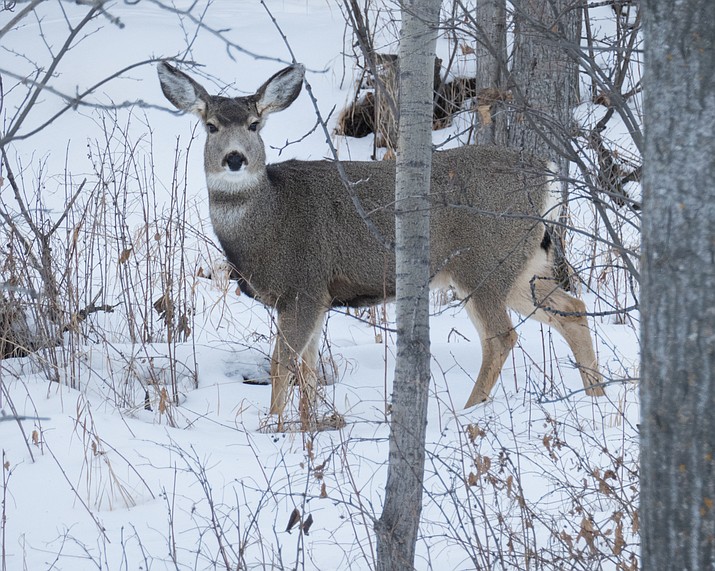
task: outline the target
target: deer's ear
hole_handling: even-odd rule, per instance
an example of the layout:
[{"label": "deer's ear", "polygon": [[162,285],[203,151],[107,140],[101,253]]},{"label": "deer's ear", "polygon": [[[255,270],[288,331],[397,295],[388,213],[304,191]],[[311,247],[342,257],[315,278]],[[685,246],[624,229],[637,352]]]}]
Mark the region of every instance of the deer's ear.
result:
[{"label": "deer's ear", "polygon": [[203,87],[190,77],[168,63],[163,61],[158,64],[157,70],[162,90],[167,99],[178,109],[186,112],[190,112],[204,117],[210,96]]},{"label": "deer's ear", "polygon": [[298,96],[302,88],[305,69],[303,65],[299,64],[295,64],[280,71],[267,80],[258,90],[255,95],[258,113],[262,115],[280,111],[288,107]]}]

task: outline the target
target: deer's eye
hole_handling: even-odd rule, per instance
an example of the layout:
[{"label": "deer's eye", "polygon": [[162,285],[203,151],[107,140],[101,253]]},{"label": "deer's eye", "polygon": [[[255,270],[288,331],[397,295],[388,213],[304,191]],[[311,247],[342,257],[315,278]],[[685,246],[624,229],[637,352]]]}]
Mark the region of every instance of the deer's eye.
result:
[{"label": "deer's eye", "polygon": [[206,126],[208,130],[209,133],[215,133],[218,131],[218,127],[215,124],[211,123],[207,123]]},{"label": "deer's eye", "polygon": [[260,122],[258,121],[254,121],[248,126],[248,130],[254,132],[256,132],[257,131],[260,124]]}]

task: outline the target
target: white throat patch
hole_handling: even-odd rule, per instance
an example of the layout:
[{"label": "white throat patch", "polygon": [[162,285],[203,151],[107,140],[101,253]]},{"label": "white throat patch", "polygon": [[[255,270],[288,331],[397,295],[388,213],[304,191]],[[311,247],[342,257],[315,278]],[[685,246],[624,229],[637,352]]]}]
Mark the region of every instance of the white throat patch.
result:
[{"label": "white throat patch", "polygon": [[220,173],[210,173],[206,174],[208,191],[217,191],[231,193],[240,193],[253,190],[260,185],[260,177],[254,173],[250,172],[245,169],[234,172],[228,170]]}]

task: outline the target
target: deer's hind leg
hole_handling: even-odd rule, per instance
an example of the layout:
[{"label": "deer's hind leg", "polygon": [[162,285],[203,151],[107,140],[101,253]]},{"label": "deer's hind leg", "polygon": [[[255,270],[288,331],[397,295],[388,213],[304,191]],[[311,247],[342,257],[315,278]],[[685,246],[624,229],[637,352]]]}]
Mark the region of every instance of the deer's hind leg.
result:
[{"label": "deer's hind leg", "polygon": [[317,350],[326,309],[322,305],[311,303],[293,304],[278,310],[278,333],[271,364],[272,391],[270,413],[281,415],[287,403],[291,376],[295,374],[301,384],[302,406],[313,407],[316,394],[316,375],[313,369],[317,360]]},{"label": "deer's hind leg", "polygon": [[486,401],[491,393],[509,353],[513,348],[517,340],[517,336],[503,300],[497,296],[484,295],[480,292],[473,296],[468,293],[458,292],[464,301],[468,314],[479,335],[482,347],[482,363],[474,386],[465,406],[467,408]]},{"label": "deer's hind leg", "polygon": [[586,315],[586,307],[582,301],[574,297],[558,286],[554,279],[541,278],[533,273],[530,277],[524,276],[515,284],[508,301],[510,307],[526,317],[531,317],[556,329],[566,340],[573,354],[581,376],[586,393],[592,396],[602,396],[606,393],[601,385],[602,380]]}]

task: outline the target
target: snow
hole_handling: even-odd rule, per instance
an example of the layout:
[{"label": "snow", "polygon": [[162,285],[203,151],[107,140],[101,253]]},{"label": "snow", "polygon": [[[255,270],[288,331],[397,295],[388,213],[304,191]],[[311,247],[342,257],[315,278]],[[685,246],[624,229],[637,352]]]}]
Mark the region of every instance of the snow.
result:
[{"label": "snow", "polygon": [[[375,555],[374,520],[380,516],[388,454],[386,411],[394,364],[391,306],[371,312],[331,311],[321,353],[328,375],[325,397],[345,419],[345,428],[309,434],[271,432],[267,417],[271,387],[242,380],[266,381],[274,324],[270,311],[238,294],[225,269],[210,227],[201,157],[203,138],[194,118],[170,112],[160,90],[154,66],[147,64],[103,85],[94,100],[100,103],[142,100],[146,105],[106,112],[84,108],[66,113],[37,135],[13,144],[12,153],[24,166],[26,191],[47,216],[58,218],[68,197],[86,177],[87,189],[78,200],[96,221],[90,229],[78,212],[66,219],[67,237],[77,230],[77,250],[68,259],[75,267],[77,309],[93,302],[117,305],[114,312],[92,314],[82,333],[65,332],[62,345],[34,356],[0,361],[0,407],[5,414],[27,416],[26,420],[0,422],[2,522],[0,559],[7,569],[372,569]],[[518,321],[519,344],[507,361],[491,401],[463,411],[481,360],[478,336],[459,304],[435,297],[431,331],[433,359],[423,517],[418,548],[417,569],[594,569],[614,569],[637,553],[637,385],[615,381],[598,401],[585,395],[565,341],[537,323]],[[291,62],[291,55],[261,3],[217,1],[206,8],[205,24],[220,29],[249,53],[228,52],[220,39],[150,2],[110,7],[123,29],[100,17],[59,68],[53,87],[71,95],[136,61],[185,54],[203,67],[192,72],[208,89],[251,94],[267,77]],[[327,0],[274,0],[267,2],[298,61],[303,63],[323,116],[332,118],[352,96],[353,67],[341,9]],[[31,61],[46,61],[49,45],[55,52],[68,33],[67,21],[79,22],[87,7],[57,2],[40,5],[41,24],[33,18],[5,37],[2,68],[31,71]],[[316,129],[312,102],[304,92],[288,110],[271,117],[263,131],[270,161],[323,158],[329,154],[322,129]],[[608,379],[638,378],[638,344],[634,328],[605,318],[591,319],[601,366]],[[186,339],[167,330],[152,305],[169,287],[192,330]],[[48,93],[39,100],[24,132],[41,124],[63,105],[60,99]],[[369,140],[335,140],[341,158],[367,159],[372,149]],[[285,530],[294,509],[314,520],[307,532]],[[21,102],[21,90],[8,92],[5,78],[4,114]],[[583,295],[590,309],[600,308],[597,294]],[[12,203],[7,183],[1,189],[4,202]],[[41,191],[31,185],[41,177]]]}]

